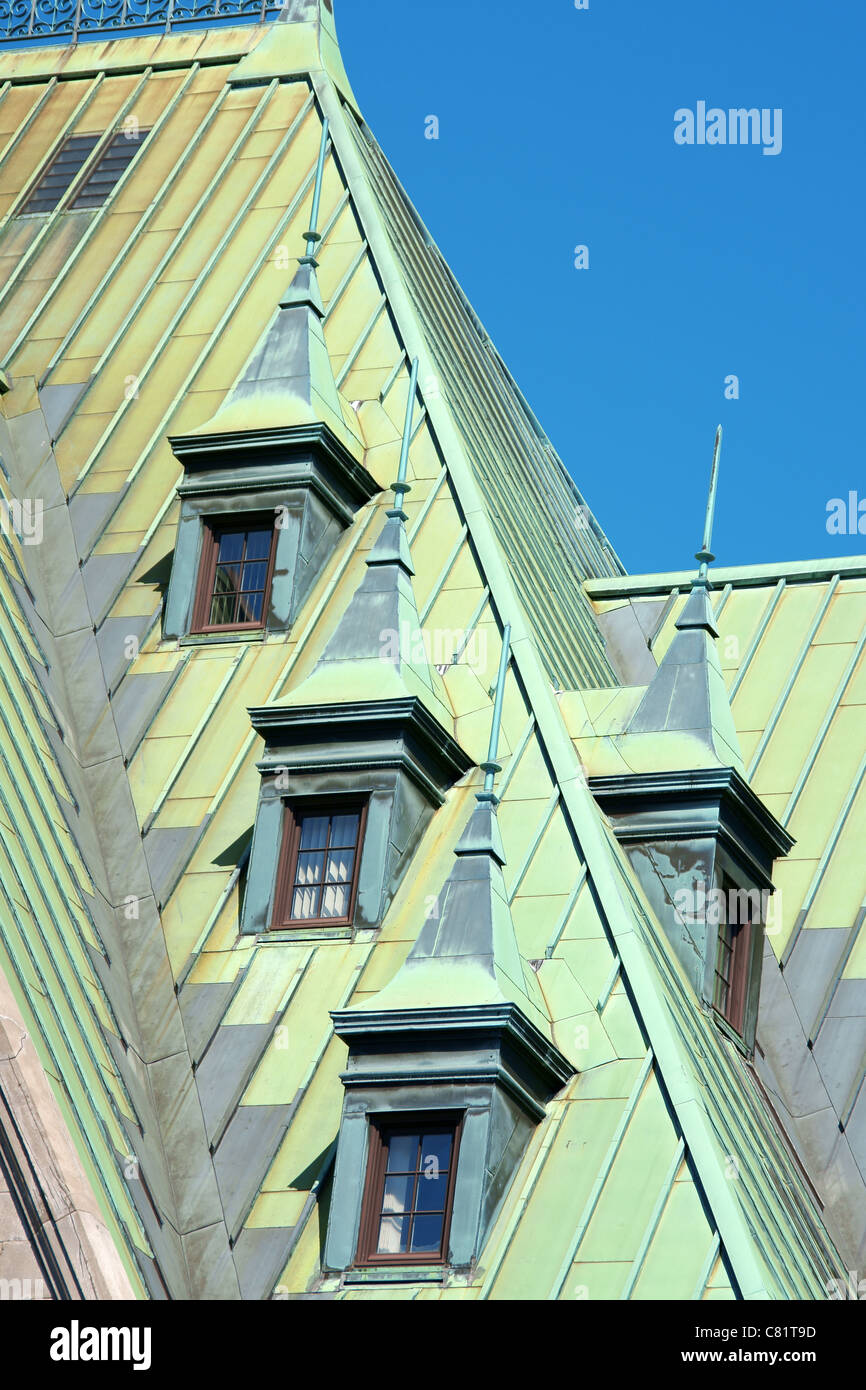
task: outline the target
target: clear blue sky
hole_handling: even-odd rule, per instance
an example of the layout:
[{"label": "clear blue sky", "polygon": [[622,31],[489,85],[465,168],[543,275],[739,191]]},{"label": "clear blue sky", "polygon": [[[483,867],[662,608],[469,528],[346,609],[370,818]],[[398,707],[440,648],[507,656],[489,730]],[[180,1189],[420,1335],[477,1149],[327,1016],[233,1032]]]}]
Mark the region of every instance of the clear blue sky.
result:
[{"label": "clear blue sky", "polygon": [[[854,490],[866,500],[862,428],[856,412],[864,394],[864,66],[866,5],[772,0],[684,4],[663,0],[591,0],[585,12],[568,0],[429,0],[336,0],[336,17],[344,59],[363,113],[517,381],[629,570],[639,572],[687,567],[700,540],[714,429],[721,421],[725,434],[714,546],[719,565],[866,554],[866,535],[828,535],[826,502]],[[701,102],[718,107],[782,108],[782,150],[765,156],[760,146],[674,144],[674,111]],[[574,269],[574,246],[589,247],[589,269]],[[739,400],[724,399],[726,375],[739,377]],[[425,116],[439,117],[439,141],[425,139]]]}]

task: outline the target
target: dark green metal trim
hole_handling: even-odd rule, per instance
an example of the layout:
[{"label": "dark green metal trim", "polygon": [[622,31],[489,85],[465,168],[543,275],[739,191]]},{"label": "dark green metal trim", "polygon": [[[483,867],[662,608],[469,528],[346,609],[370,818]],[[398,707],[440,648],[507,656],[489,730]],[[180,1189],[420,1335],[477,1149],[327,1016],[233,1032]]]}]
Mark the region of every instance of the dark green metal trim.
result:
[{"label": "dark green metal trim", "polygon": [[[266,740],[267,756],[257,764],[262,773],[280,764],[307,771],[349,767],[399,766],[420,772],[430,784],[423,789],[434,791],[437,803],[441,805],[444,791],[475,765],[450,733],[434,717],[418,697],[287,707],[275,705],[248,709],[253,728]],[[380,748],[364,752],[363,743],[374,738],[397,736],[409,742],[408,751],[385,755]],[[332,751],[312,762],[303,759],[303,747],[321,739]],[[337,752],[335,745],[349,742],[353,745],[348,757]],[[275,750],[290,749],[288,760]]]},{"label": "dark green metal trim", "polygon": [[773,887],[769,875],[773,860],[788,854],[796,841],[773,816],[735,768],[712,768],[689,771],[590,777],[589,786],[604,811],[613,818],[615,834],[621,842],[687,839],[697,836],[715,835],[736,858],[743,859],[768,889]]},{"label": "dark green metal trim", "polygon": [[[345,1041],[371,1037],[382,1038],[408,1034],[412,1037],[431,1034],[448,1035],[456,1042],[494,1031],[508,1036],[541,1070],[555,1093],[574,1075],[574,1067],[559,1050],[523,1013],[515,1002],[500,1004],[393,1010],[348,1010],[331,1012],[335,1033]],[[454,1072],[422,1069],[398,1073],[389,1082],[458,1080]],[[366,1084],[368,1073],[351,1071],[343,1077],[344,1085]],[[476,1081],[484,1079],[480,1070],[472,1071],[458,1079]],[[490,1079],[498,1079],[499,1068],[494,1064]],[[389,1084],[381,1071],[379,1077],[383,1084]]]},{"label": "dark green metal trim", "polygon": [[[240,477],[251,465],[250,455],[256,456],[254,461],[291,467],[299,450],[313,448],[333,466],[337,477],[358,504],[366,503],[382,489],[363,465],[359,463],[325,423],[199,435],[169,436],[169,443],[188,474],[178,489],[181,495],[212,488],[210,482],[202,483],[197,489],[189,474],[190,470],[230,470]],[[247,476],[245,482],[238,481],[237,486],[251,486]],[[212,490],[220,490],[226,485],[221,483]]]}]

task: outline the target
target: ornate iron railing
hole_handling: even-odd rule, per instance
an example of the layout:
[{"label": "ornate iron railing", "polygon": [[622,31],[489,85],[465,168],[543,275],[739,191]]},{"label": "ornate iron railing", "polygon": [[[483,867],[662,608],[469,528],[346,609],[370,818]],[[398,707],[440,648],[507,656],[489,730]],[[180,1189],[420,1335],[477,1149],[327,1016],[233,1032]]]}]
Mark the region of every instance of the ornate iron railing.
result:
[{"label": "ornate iron railing", "polygon": [[0,0],[0,45],[20,46],[29,43],[71,42],[130,34],[165,33],[186,28],[199,28],[229,23],[260,23],[277,17],[283,7],[283,0]]}]

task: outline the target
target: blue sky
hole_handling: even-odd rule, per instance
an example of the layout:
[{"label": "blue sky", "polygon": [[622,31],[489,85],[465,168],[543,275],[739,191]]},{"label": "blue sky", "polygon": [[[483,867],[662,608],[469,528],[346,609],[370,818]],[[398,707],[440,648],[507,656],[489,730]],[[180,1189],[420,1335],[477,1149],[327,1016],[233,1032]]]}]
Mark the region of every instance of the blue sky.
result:
[{"label": "blue sky", "polygon": [[[720,565],[864,554],[866,535],[828,535],[827,502],[853,490],[866,501],[866,471],[857,407],[864,394],[864,218],[862,56],[866,48],[866,7],[769,0],[687,5],[643,0],[593,0],[581,11],[569,0],[453,0],[407,5],[405,0],[337,0],[336,15],[344,59],[363,113],[538,417],[630,572],[686,568],[699,545],[715,425],[725,431],[714,547]],[[765,156],[760,145],[676,145],[673,112],[699,103],[718,108],[782,108],[782,152]],[[575,246],[588,246],[589,268],[574,269]],[[737,375],[740,399],[725,400],[725,378]],[[439,140],[424,138],[428,115],[439,118]]]}]

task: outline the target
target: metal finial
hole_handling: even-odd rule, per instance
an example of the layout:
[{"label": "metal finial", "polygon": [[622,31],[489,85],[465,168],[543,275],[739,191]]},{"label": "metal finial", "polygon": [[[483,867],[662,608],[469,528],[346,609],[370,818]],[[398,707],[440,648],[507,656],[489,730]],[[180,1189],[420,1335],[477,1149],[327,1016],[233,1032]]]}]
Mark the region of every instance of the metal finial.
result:
[{"label": "metal finial", "polygon": [[409,387],[397,479],[392,485],[394,496],[394,507],[388,511],[387,516],[396,516],[403,522],[408,518],[403,510],[403,500],[406,493],[411,490],[411,486],[406,482],[409,450],[410,445],[419,365],[417,356],[411,364]]},{"label": "metal finial", "polygon": [[325,159],[328,140],[329,126],[328,118],[324,118],[322,127],[321,140],[316,170],[310,228],[304,235],[306,239],[306,254],[300,259],[300,264],[311,264],[314,268],[318,263],[315,258],[316,244],[322,239],[317,229]]},{"label": "metal finial", "polygon": [[497,761],[505,683],[510,654],[511,625],[506,623],[503,631],[502,648],[496,686],[490,737],[487,759],[480,766],[485,773],[484,790],[476,796],[479,801],[497,801],[493,789],[496,774],[501,770],[501,766]]},{"label": "metal finial", "polygon": [[708,588],[707,574],[708,566],[715,558],[710,549],[718,479],[718,473],[722,436],[722,428],[720,424],[716,430],[708,500],[706,512],[702,548],[694,557],[701,563],[696,582]]}]

